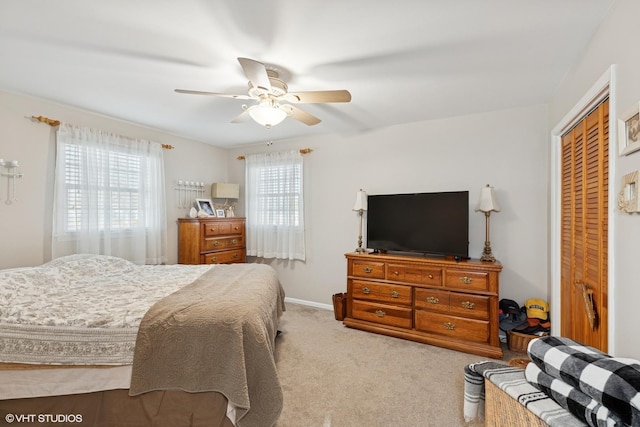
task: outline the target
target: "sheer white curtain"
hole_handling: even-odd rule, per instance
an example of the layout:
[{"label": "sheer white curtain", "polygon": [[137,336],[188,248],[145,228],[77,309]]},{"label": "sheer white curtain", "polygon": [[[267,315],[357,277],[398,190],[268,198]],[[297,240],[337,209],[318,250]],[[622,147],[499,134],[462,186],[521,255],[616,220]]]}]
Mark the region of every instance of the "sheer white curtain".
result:
[{"label": "sheer white curtain", "polygon": [[282,152],[250,155],[246,156],[246,205],[247,227],[247,255],[269,258],[305,260],[305,249],[303,191],[303,158],[299,151]]},{"label": "sheer white curtain", "polygon": [[138,264],[161,264],[167,262],[167,237],[163,150],[161,144],[149,141],[129,138],[93,129],[61,124],[57,133],[57,154],[55,172],[52,249],[53,258],[78,253],[102,254],[121,257]]}]

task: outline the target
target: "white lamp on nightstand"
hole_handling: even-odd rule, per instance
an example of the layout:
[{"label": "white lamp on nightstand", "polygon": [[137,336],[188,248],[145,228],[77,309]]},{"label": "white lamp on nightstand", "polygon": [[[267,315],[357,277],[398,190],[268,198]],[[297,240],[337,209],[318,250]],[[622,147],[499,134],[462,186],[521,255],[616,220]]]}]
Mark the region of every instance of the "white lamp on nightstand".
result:
[{"label": "white lamp on nightstand", "polygon": [[229,204],[227,199],[239,199],[239,184],[225,183],[213,183],[211,189],[211,197],[214,199],[225,199],[224,207],[226,217],[231,217],[235,216],[234,209],[235,203]]},{"label": "white lamp on nightstand", "polygon": [[496,260],[492,253],[490,242],[490,214],[492,211],[499,212],[500,208],[497,203],[493,189],[488,183],[486,186],[481,189],[480,197],[475,210],[476,212],[480,211],[485,214],[486,226],[486,238],[483,253],[480,259],[482,261],[491,262],[495,262]]},{"label": "white lamp on nightstand", "polygon": [[359,218],[359,230],[358,247],[356,250],[357,253],[364,253],[365,249],[362,247],[363,241],[362,231],[363,217],[364,212],[367,210],[367,194],[361,188],[357,193],[356,197],[356,201],[352,210],[358,212]]}]

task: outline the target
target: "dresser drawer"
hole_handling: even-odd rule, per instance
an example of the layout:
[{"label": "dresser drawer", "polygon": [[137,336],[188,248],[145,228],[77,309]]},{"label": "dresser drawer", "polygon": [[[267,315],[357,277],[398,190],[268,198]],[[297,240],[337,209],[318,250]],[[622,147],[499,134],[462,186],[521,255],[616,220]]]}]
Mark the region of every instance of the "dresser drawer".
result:
[{"label": "dresser drawer", "polygon": [[411,328],[412,324],[412,312],[411,308],[390,305],[358,300],[354,299],[352,305],[352,316],[357,319],[373,322],[386,325],[404,328]]},{"label": "dresser drawer", "polygon": [[467,317],[471,317],[488,320],[489,316],[489,297],[486,296],[465,294],[452,292],[450,295],[450,308],[451,314]]},{"label": "dresser drawer", "polygon": [[407,282],[409,283],[424,284],[438,286],[442,286],[442,270],[437,268],[427,269],[416,266],[393,264],[389,264],[387,267],[387,280]]},{"label": "dresser drawer", "polygon": [[239,236],[233,237],[229,237],[211,238],[205,238],[202,242],[202,247],[201,252],[207,252],[211,251],[229,249],[243,247],[245,246],[244,240],[244,236]]},{"label": "dresser drawer", "polygon": [[463,318],[449,315],[420,310],[416,310],[415,315],[415,328],[420,331],[463,340],[487,343],[489,339],[489,322],[481,320]]},{"label": "dresser drawer", "polygon": [[423,274],[422,283],[428,285],[438,286],[442,286],[442,269],[436,268],[432,268],[430,269],[424,269]]},{"label": "dresser drawer", "polygon": [[411,286],[383,284],[361,281],[357,280],[353,280],[352,285],[352,292],[353,298],[371,300],[386,303],[394,304],[411,305],[412,301],[411,294]]},{"label": "dresser drawer", "polygon": [[408,282],[413,283],[422,283],[422,271],[419,267],[415,267],[403,265],[388,264],[387,269],[387,280]]},{"label": "dresser drawer", "polygon": [[416,288],[415,293],[415,307],[433,311],[448,312],[450,311],[450,292],[439,290]]},{"label": "dresser drawer", "polygon": [[242,234],[244,229],[243,225],[243,221],[239,221],[229,220],[231,221],[212,222],[204,223],[202,224],[204,237],[207,237],[223,235],[237,235]]},{"label": "dresser drawer", "polygon": [[450,288],[454,288],[466,290],[471,290],[488,291],[489,285],[488,274],[483,272],[475,272],[462,270],[448,269],[445,274],[445,282],[444,286]]},{"label": "dresser drawer", "polygon": [[237,249],[235,250],[223,251],[205,254],[201,256],[201,264],[214,264],[237,263],[242,263],[246,262],[246,257],[244,249]]},{"label": "dresser drawer", "polygon": [[356,261],[358,260],[352,262],[352,275],[354,276],[372,278],[380,279],[384,279],[384,268],[385,264],[382,262]]}]

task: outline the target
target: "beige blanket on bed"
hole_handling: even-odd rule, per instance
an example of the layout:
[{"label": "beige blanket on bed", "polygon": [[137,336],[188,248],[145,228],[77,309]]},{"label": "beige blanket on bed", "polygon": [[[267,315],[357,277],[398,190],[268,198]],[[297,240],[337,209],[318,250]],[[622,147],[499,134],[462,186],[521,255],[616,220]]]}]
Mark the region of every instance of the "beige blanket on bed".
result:
[{"label": "beige blanket on bed", "polygon": [[237,409],[237,426],[270,426],[276,423],[282,408],[283,399],[274,359],[274,344],[278,320],[284,310],[284,293],[273,268],[260,264],[217,265],[191,284],[156,303],[143,318],[138,334],[134,356],[130,395],[136,395],[154,390],[178,389],[190,392],[215,391],[222,393]]}]

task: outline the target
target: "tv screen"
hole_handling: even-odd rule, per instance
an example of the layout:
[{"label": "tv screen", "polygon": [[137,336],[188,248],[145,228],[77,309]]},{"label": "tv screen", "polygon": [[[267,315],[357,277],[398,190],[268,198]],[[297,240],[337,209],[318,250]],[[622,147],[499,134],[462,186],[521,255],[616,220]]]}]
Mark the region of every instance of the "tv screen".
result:
[{"label": "tv screen", "polygon": [[469,191],[464,191],[379,195],[368,195],[367,224],[367,248],[380,251],[410,252],[468,258],[469,208]]}]

